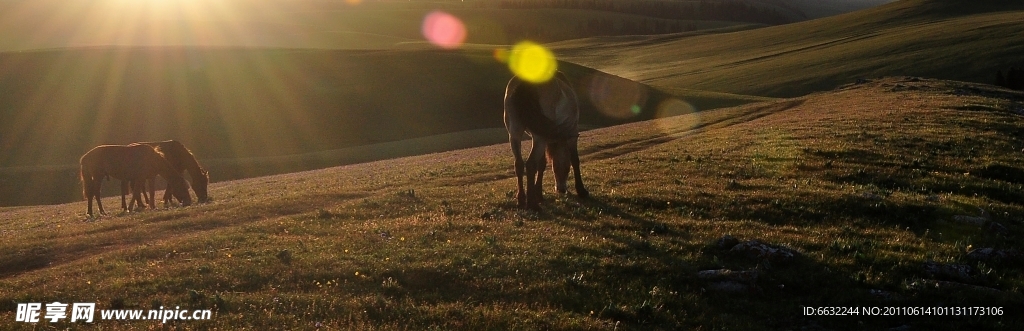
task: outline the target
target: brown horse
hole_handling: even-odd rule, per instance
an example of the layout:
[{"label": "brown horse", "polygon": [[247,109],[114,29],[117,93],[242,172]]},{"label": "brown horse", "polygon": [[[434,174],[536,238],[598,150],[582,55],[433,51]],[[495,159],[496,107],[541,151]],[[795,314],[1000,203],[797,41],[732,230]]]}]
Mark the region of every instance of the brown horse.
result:
[{"label": "brown horse", "polygon": [[[186,206],[191,204],[191,197],[188,192],[188,184],[180,174],[174,170],[161,153],[146,145],[103,145],[94,148],[82,156],[80,160],[80,177],[83,187],[83,194],[88,201],[88,214],[93,217],[92,200],[95,198],[101,214],[105,214],[101,200],[101,186],[103,180],[112,177],[122,181],[122,206],[124,206],[125,183],[139,183],[159,175],[168,181],[168,190]],[[141,190],[136,190],[133,194],[133,203],[140,199]]]},{"label": "brown horse", "polygon": [[[187,169],[192,180],[191,187],[195,191],[198,201],[202,203],[210,201],[208,194],[209,173],[201,167],[193,154],[181,143],[175,140],[167,140],[169,141],[151,142],[138,142],[132,144],[139,144],[151,146],[163,154],[165,158],[176,171],[182,176]],[[170,203],[171,196],[169,191],[165,191],[163,199],[166,206]],[[155,183],[149,182],[150,187]],[[154,200],[149,196],[149,201]]]},{"label": "brown horse", "polygon": [[[504,120],[515,161],[515,172],[518,182],[517,199],[519,207],[538,208],[542,198],[543,174],[548,158],[552,160],[552,169],[555,176],[557,192],[564,194],[567,190],[567,180],[570,164],[574,172],[576,194],[582,198],[588,198],[589,194],[582,181],[579,165],[578,140],[579,103],[575,93],[564,74],[558,72],[551,80],[536,85],[513,76],[506,88],[504,103]],[[525,164],[522,158],[521,143],[527,131],[533,137],[533,147],[530,155]],[[526,191],[524,193],[523,180],[524,170],[527,177]]]}]

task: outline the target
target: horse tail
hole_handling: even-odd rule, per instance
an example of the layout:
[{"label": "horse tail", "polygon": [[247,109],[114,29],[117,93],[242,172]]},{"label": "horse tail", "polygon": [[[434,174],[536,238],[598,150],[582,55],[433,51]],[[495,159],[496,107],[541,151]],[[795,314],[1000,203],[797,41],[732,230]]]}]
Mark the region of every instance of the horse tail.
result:
[{"label": "horse tail", "polygon": [[82,192],[84,199],[89,200],[93,195],[93,183],[96,179],[92,176],[95,166],[95,154],[96,149],[94,148],[81,157],[80,160],[79,179],[82,184]]},{"label": "horse tail", "polygon": [[84,162],[80,164],[79,178],[82,185],[82,190],[83,198],[87,199],[88,200],[90,198],[88,188],[88,186],[86,182],[84,172],[84,167],[85,169]]}]

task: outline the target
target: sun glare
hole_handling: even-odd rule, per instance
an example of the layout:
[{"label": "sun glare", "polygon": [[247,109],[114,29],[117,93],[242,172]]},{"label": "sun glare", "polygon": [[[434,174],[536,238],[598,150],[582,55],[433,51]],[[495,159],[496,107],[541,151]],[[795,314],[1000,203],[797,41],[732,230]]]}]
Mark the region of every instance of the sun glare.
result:
[{"label": "sun glare", "polygon": [[508,64],[512,72],[517,76],[524,80],[534,83],[540,83],[548,81],[553,77],[557,70],[557,62],[553,53],[541,45],[528,41],[524,41],[515,45],[510,52]]}]

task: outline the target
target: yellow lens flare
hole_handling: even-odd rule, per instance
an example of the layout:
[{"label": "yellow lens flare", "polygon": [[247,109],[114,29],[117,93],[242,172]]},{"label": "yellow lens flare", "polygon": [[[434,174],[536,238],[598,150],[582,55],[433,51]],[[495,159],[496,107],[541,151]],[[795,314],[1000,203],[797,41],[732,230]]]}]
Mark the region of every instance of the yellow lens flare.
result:
[{"label": "yellow lens flare", "polygon": [[524,41],[515,45],[510,52],[508,60],[509,67],[515,75],[524,80],[533,83],[542,83],[551,79],[557,71],[557,62],[553,53],[544,47],[536,43],[528,41]]}]

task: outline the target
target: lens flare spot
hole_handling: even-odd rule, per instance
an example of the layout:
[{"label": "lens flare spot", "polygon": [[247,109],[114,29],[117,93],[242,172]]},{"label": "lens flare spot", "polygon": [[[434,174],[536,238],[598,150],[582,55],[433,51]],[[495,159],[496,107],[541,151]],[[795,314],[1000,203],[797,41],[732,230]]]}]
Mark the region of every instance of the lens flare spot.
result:
[{"label": "lens flare spot", "polygon": [[659,121],[656,121],[658,128],[665,132],[683,132],[691,130],[699,126],[701,122],[700,114],[694,106],[687,102],[679,99],[672,98],[662,101],[657,107],[655,117]]},{"label": "lens flare spot", "polygon": [[499,48],[494,50],[493,55],[496,60],[502,63],[508,63],[509,59],[509,51],[503,48]]},{"label": "lens flare spot", "polygon": [[647,103],[648,98],[645,87],[635,82],[625,79],[608,75],[592,75],[585,83],[588,90],[591,101],[601,113],[609,117],[617,119],[626,119],[639,115],[643,110],[642,106]]},{"label": "lens flare spot", "polygon": [[422,32],[425,38],[434,45],[447,49],[454,49],[460,47],[465,40],[467,33],[465,26],[460,19],[450,14],[440,11],[433,11],[426,16],[423,22],[422,28]]},{"label": "lens flare spot", "polygon": [[534,83],[542,83],[551,79],[557,71],[557,62],[553,53],[544,47],[536,43],[528,41],[524,41],[517,44],[513,47],[509,55],[508,63],[511,70],[514,74],[524,80]]},{"label": "lens flare spot", "polygon": [[362,3],[362,0],[345,0],[346,3],[350,5],[358,5]]}]

